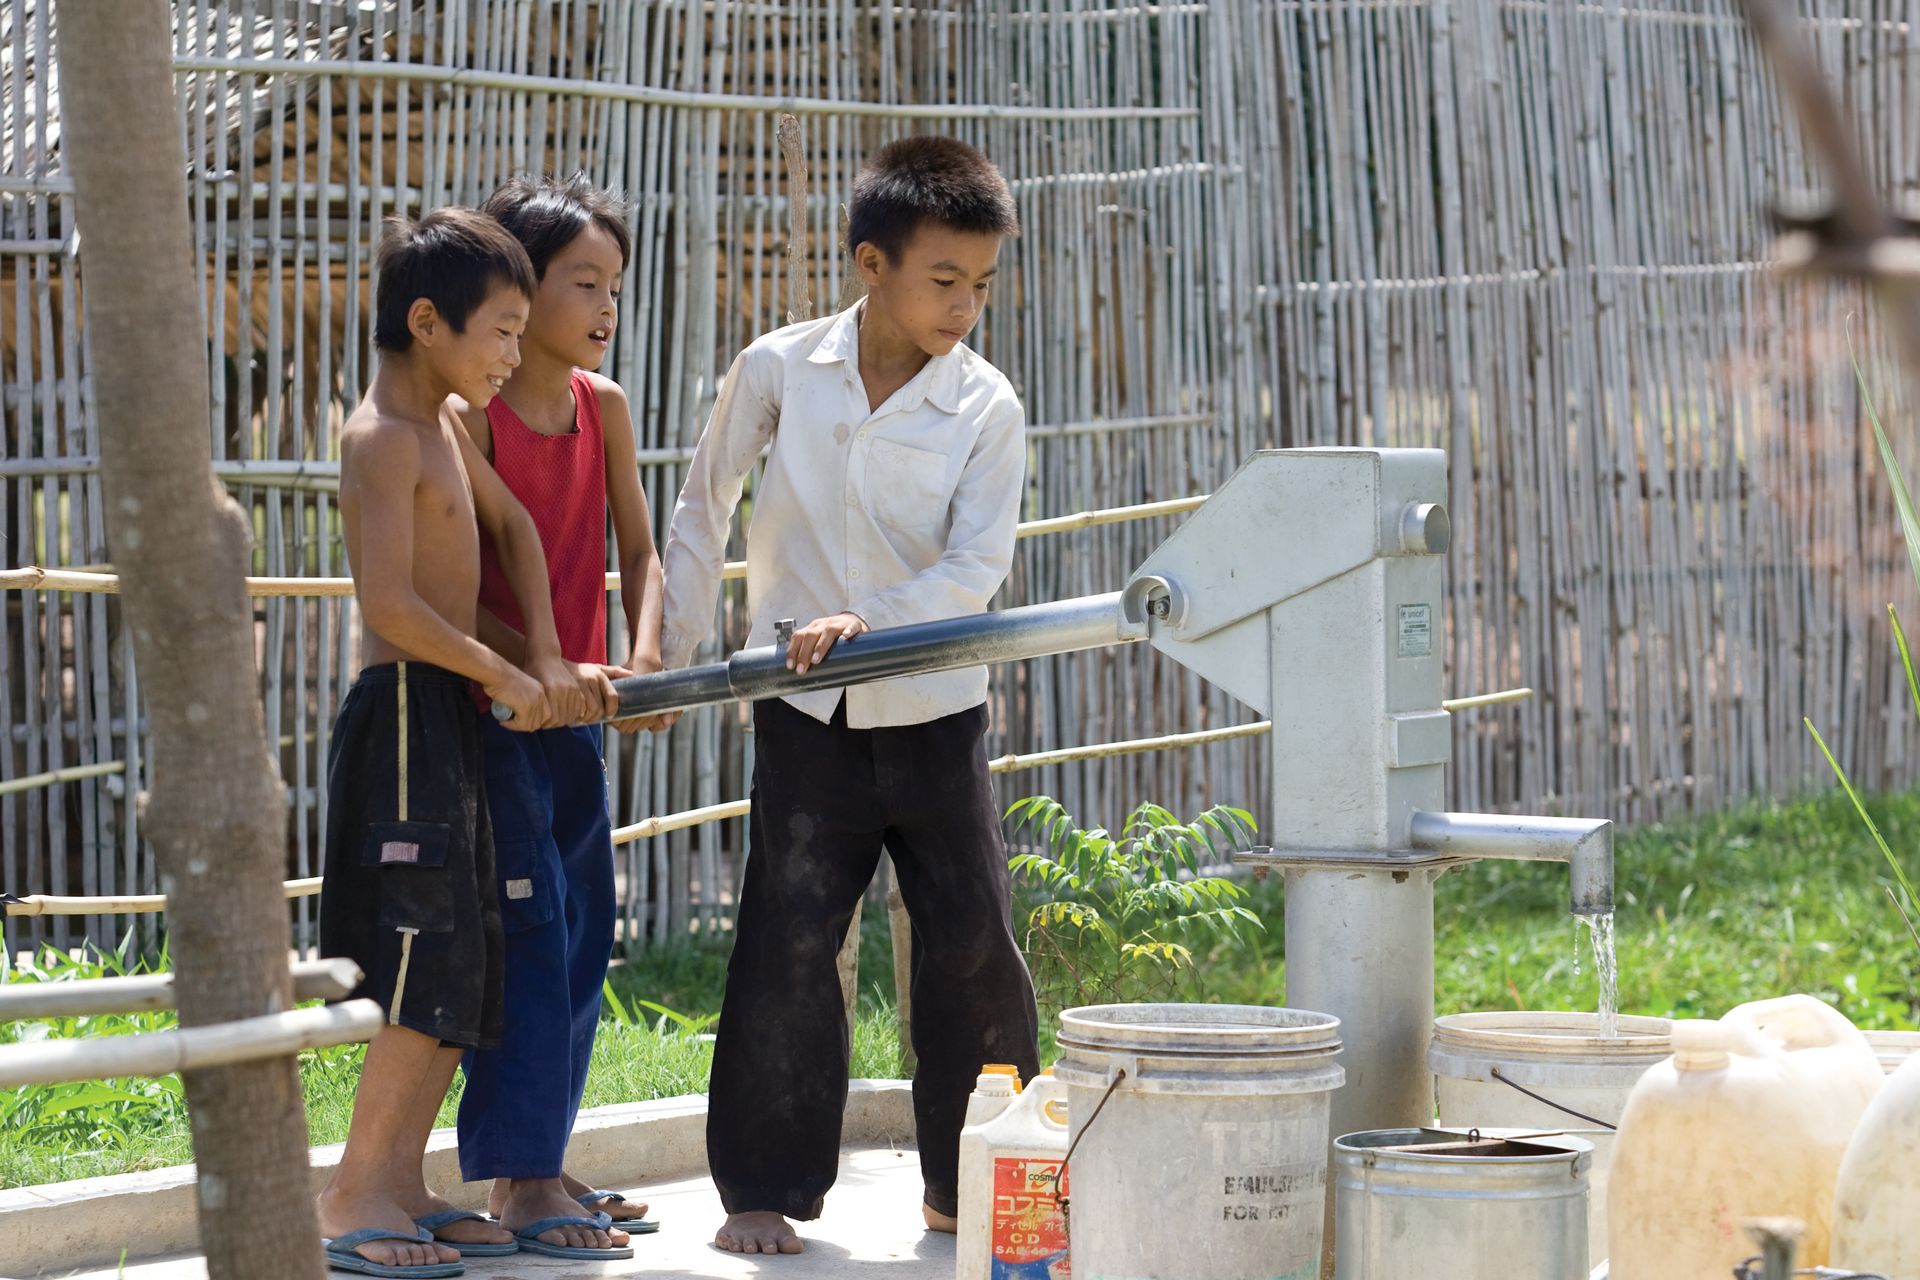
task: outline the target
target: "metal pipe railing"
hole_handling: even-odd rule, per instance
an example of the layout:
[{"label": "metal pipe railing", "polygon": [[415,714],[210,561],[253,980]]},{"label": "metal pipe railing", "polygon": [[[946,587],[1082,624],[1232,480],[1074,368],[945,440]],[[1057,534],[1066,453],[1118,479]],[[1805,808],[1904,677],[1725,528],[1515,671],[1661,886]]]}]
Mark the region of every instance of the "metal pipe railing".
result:
[{"label": "metal pipe railing", "polygon": [[1415,849],[1467,858],[1566,862],[1569,866],[1571,910],[1578,915],[1597,915],[1613,911],[1613,823],[1600,819],[1416,811],[1411,818],[1410,840]]}]

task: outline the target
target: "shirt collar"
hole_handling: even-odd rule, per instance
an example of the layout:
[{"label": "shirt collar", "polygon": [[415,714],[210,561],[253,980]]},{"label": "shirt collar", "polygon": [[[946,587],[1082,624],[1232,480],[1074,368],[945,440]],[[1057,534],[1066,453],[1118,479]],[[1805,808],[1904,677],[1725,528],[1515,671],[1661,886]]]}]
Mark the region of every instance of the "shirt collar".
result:
[{"label": "shirt collar", "polygon": [[[901,403],[901,410],[917,408],[922,398],[947,414],[957,413],[960,406],[963,356],[957,346],[952,352],[930,358],[927,365],[903,388],[913,398]],[[808,356],[809,361],[816,364],[845,363],[851,379],[857,373],[858,325],[865,303],[863,298],[837,315],[822,340]]]}]

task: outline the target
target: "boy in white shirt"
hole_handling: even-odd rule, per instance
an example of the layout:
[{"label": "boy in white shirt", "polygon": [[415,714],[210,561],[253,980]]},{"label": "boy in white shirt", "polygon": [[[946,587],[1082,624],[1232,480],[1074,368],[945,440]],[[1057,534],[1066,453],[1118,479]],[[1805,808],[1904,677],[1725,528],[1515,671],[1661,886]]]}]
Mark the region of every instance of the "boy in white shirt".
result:
[{"label": "boy in white shirt", "polygon": [[[690,469],[666,542],[662,662],[682,668],[711,628],[729,522],[760,451],[772,442],[747,539],[750,646],[772,643],[777,619],[802,620],[788,646],[788,667],[803,672],[858,632],[983,612],[1011,568],[1025,469],[1024,411],[1007,378],[962,343],[984,311],[1002,240],[1019,230],[1007,183],[981,152],[953,139],[916,136],[884,146],[857,180],[849,209],[848,246],[868,292],[848,311],[762,336],[740,355],[727,375]],[[728,1215],[715,1244],[744,1253],[798,1253],[803,1248],[788,1219],[815,1219],[836,1173],[850,1051],[835,958],[884,845],[892,854],[913,927],[912,1040],[919,1063],[913,1088],[928,1226],[954,1230],[959,1130],[981,1064],[1015,1063],[1027,1079],[1037,1072],[1037,1020],[1031,983],[1012,931],[1006,858],[985,753],[987,670],[975,668],[758,702],[750,839],[710,1089],[709,1163]]]}]

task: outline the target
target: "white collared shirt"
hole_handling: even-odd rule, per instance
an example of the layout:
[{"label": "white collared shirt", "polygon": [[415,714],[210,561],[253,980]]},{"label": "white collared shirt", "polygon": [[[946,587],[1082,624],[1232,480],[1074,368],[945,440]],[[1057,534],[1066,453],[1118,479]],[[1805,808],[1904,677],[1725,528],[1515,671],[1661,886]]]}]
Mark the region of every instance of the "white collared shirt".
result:
[{"label": "white collared shirt", "polygon": [[[699,642],[711,633],[729,522],[759,453],[772,441],[747,533],[749,647],[772,644],[776,620],[808,621],[850,610],[875,630],[983,612],[1011,569],[1026,466],[1025,412],[1006,376],[963,344],[929,362],[873,412],[858,367],[859,303],[838,314],[783,328],[757,339],[733,362],[693,459],[666,539],[662,660],[667,669],[687,666]],[[849,727],[915,725],[984,702],[988,675],[983,667],[883,681],[845,690]],[[824,722],[830,719],[842,691],[820,690],[787,697],[788,703]]]}]

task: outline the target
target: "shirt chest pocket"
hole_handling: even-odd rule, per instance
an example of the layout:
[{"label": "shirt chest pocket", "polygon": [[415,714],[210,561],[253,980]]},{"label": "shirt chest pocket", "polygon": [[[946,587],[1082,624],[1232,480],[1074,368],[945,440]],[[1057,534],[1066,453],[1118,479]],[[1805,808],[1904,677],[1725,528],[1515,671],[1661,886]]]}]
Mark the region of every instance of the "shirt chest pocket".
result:
[{"label": "shirt chest pocket", "polygon": [[945,519],[952,496],[948,478],[948,456],[942,453],[911,447],[887,440],[875,440],[869,450],[863,494],[869,508],[881,523],[900,529],[925,529]]}]

